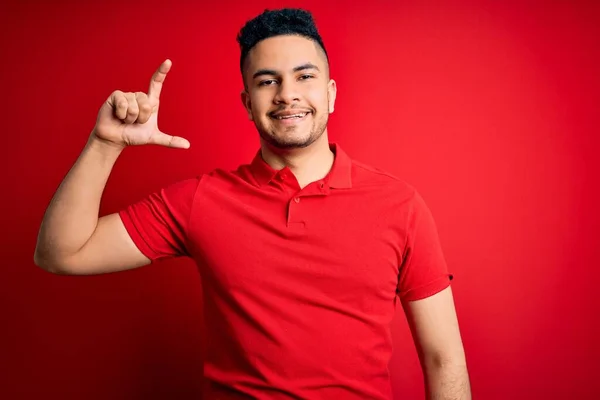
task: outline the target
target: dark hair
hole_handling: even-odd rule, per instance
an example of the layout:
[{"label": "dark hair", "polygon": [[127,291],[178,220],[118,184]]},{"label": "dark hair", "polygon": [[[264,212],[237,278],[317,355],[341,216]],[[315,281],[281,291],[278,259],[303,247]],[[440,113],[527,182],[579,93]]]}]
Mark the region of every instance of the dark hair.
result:
[{"label": "dark hair", "polygon": [[302,9],[292,8],[285,8],[276,10],[266,10],[256,17],[246,23],[237,35],[237,42],[239,43],[241,52],[240,59],[240,69],[243,74],[243,64],[250,50],[259,42],[270,37],[282,35],[295,35],[302,36],[319,44],[325,55],[328,62],[328,56],[324,44],[315,24],[312,14],[308,11]]}]

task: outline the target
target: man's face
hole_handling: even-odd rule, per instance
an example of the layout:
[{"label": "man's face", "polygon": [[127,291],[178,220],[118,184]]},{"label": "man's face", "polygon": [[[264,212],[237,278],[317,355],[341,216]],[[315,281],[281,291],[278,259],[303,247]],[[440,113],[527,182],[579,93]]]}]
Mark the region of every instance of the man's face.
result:
[{"label": "man's face", "polygon": [[307,147],[319,138],[326,130],[329,113],[333,112],[336,93],[335,81],[330,80],[326,56],[317,44],[311,40],[297,36],[286,35],[273,37],[261,41],[249,52],[244,69],[244,81],[247,89],[242,93],[242,100],[262,139],[276,148],[286,149]]}]

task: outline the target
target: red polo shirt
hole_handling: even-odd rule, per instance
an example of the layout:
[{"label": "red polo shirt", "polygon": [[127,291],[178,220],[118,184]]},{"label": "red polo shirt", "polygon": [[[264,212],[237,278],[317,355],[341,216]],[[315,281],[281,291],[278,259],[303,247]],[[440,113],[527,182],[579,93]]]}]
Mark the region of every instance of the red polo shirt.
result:
[{"label": "red polo shirt", "polygon": [[388,365],[392,351],[390,324],[397,306],[397,295],[404,300],[417,300],[434,294],[449,286],[451,277],[447,270],[432,215],[415,189],[387,173],[350,159],[338,145],[330,144],[336,159],[327,177],[301,189],[290,169],[275,170],[263,161],[259,151],[252,162],[233,171],[219,169],[169,186],[128,207],[120,213],[125,226],[139,249],[152,260],[177,256],[190,256],[196,261],[203,283],[207,347],[204,372],[206,381],[205,399],[298,399],[392,399]]}]

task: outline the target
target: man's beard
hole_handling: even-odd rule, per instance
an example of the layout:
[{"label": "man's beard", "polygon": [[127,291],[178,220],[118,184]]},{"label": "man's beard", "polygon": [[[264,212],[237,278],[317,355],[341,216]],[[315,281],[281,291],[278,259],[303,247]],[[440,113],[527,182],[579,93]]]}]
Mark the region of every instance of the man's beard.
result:
[{"label": "man's beard", "polygon": [[[305,148],[309,146],[319,139],[326,129],[328,120],[328,114],[325,114],[321,119],[312,125],[309,136],[307,137],[291,137],[287,138],[278,136],[273,130],[269,131],[255,124],[261,138],[267,143],[276,148],[284,150],[286,149]],[[298,127],[290,127],[292,131]]]}]

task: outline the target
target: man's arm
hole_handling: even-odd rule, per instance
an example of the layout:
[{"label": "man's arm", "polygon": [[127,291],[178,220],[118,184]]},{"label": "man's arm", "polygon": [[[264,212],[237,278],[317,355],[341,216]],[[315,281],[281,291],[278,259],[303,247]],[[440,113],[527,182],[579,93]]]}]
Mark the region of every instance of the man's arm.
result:
[{"label": "man's arm", "polygon": [[99,218],[99,209],[102,194],[111,171],[121,151],[120,148],[103,142],[92,135],[81,154],[57,190],[47,209],[39,231],[37,244],[34,255],[35,264],[51,273],[62,274],[85,275],[113,272],[149,264],[150,260],[139,251],[128,234],[118,214],[112,214]]},{"label": "man's arm", "polygon": [[189,148],[189,142],[181,137],[167,135],[158,129],[157,116],[162,85],[171,66],[170,60],[165,60],[153,74],[148,93],[114,91],[100,108],[96,124],[83,151],[59,187],[48,207],[41,225],[34,255],[34,263],[47,271],[59,274],[85,275],[112,272],[138,267],[151,262],[134,244],[118,214],[113,214],[99,218],[100,201],[111,171],[119,155],[126,146],[151,144],[179,148]]},{"label": "man's arm", "polygon": [[427,400],[471,400],[470,384],[465,355],[459,328],[451,286],[434,295],[425,299],[404,302],[403,305],[416,347],[424,374],[426,396]]}]

